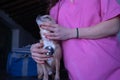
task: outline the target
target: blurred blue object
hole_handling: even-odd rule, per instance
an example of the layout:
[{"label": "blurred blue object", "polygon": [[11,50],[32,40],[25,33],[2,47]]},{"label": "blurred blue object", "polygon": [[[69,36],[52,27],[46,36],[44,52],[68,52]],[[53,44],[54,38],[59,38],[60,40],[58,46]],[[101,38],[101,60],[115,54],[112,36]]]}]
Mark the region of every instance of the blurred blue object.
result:
[{"label": "blurred blue object", "polygon": [[13,76],[37,76],[37,69],[36,62],[32,59],[30,51],[30,47],[25,47],[21,48],[17,48],[10,52],[8,56],[7,65],[7,71],[8,75]]}]

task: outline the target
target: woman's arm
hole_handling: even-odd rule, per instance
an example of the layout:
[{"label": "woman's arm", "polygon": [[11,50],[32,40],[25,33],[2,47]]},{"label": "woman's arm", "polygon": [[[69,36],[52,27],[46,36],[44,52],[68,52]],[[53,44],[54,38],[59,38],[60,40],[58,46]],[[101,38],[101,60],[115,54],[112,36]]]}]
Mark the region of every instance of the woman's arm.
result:
[{"label": "woman's arm", "polygon": [[[78,29],[79,34],[79,38],[83,38],[94,39],[105,37],[112,35],[117,34],[120,28],[120,19],[118,17],[114,17],[116,18],[113,18],[107,21],[101,22],[101,23],[94,26],[87,27],[81,28]],[[75,28],[71,29],[72,28],[66,28],[59,26],[61,25],[55,24],[44,23],[42,28],[47,30],[52,32],[50,33],[45,34],[45,35],[48,39],[59,40],[65,40],[73,38],[76,38],[77,34],[77,32]]]},{"label": "woman's arm", "polygon": [[105,37],[111,35],[117,34],[119,32],[120,26],[120,20],[117,16],[116,18],[114,18],[104,22],[102,22],[99,24],[98,25],[85,28],[79,28],[79,38],[86,38],[93,39]]}]

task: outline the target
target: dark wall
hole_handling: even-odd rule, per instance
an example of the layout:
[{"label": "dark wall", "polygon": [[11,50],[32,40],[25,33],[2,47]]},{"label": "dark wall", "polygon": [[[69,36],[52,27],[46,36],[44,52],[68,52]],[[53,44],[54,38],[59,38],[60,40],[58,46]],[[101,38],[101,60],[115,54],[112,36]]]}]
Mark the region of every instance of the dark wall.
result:
[{"label": "dark wall", "polygon": [[1,22],[0,23],[0,73],[4,74],[6,72],[6,68],[7,56],[11,48],[11,38],[12,34],[10,29],[7,27]]}]

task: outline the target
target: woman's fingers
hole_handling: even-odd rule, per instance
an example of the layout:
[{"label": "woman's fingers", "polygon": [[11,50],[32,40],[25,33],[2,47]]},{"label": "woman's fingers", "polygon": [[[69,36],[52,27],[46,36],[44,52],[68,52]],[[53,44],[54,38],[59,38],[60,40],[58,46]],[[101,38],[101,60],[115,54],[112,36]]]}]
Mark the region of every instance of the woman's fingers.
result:
[{"label": "woman's fingers", "polygon": [[49,52],[48,51],[44,49],[34,49],[32,53],[32,56],[35,56],[40,58],[43,57],[49,57],[47,56],[46,55],[45,53]]},{"label": "woman's fingers", "polygon": [[32,57],[37,63],[44,63],[46,59],[47,61],[48,57],[48,56],[43,53],[45,53],[49,52],[45,49],[43,49],[43,44],[41,40],[40,43],[33,44],[30,49]]},{"label": "woman's fingers", "polygon": [[[31,52],[33,57],[35,57],[42,58],[43,56],[43,58],[46,57],[48,57],[43,53],[45,53],[49,52],[45,49],[44,49],[39,45],[41,44],[36,43],[38,44],[33,44],[31,48]],[[41,47],[41,48],[40,49],[40,47]]]},{"label": "woman's fingers", "polygon": [[31,51],[35,49],[36,48],[41,48],[43,46],[42,43],[35,43],[34,45],[33,43],[30,49]]},{"label": "woman's fingers", "polygon": [[49,58],[46,57],[42,58],[44,57],[41,58],[36,56],[32,56],[32,58],[36,59],[34,60],[40,60],[38,61],[43,60],[47,60]]},{"label": "woman's fingers", "polygon": [[40,25],[45,27],[46,25],[47,27],[51,26],[52,27],[56,27],[57,24],[49,23],[50,22],[45,22],[42,24]]},{"label": "woman's fingers", "polygon": [[43,63],[47,60],[48,60],[49,57],[44,54],[34,53],[33,52],[32,57],[37,63]]},{"label": "woman's fingers", "polygon": [[43,29],[47,30],[51,32],[54,32],[56,28],[52,27],[48,27],[46,26],[44,27],[40,27]]},{"label": "woman's fingers", "polygon": [[59,40],[59,36],[57,34],[53,33],[48,33],[43,35],[47,36],[46,37],[46,38],[55,40]]},{"label": "woman's fingers", "polygon": [[49,52],[45,49],[41,48],[35,48],[30,51],[33,53],[40,53],[41,54]]},{"label": "woman's fingers", "polygon": [[36,62],[42,64],[46,62],[42,60],[40,60],[34,59]]},{"label": "woman's fingers", "polygon": [[38,53],[40,48],[41,49],[43,46],[43,44],[41,40],[40,43],[38,43],[32,44],[31,48],[30,49],[31,52],[37,51]]},{"label": "woman's fingers", "polygon": [[56,31],[56,30],[58,26],[57,24],[45,23],[40,27],[42,28],[49,31],[53,32]]}]

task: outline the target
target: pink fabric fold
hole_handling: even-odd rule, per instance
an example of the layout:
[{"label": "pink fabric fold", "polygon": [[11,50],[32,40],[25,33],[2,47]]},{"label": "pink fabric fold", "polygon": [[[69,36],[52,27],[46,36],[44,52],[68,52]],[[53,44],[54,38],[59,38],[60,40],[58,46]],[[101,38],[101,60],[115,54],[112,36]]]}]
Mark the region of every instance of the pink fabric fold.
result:
[{"label": "pink fabric fold", "polygon": [[[116,37],[117,36],[111,36],[104,38],[91,40],[85,39],[73,39],[67,40],[62,42],[63,51],[63,55],[65,66],[68,72],[70,80],[120,80],[120,46]],[[52,17],[53,16],[56,19],[58,19],[58,23],[63,26],[66,27],[72,28],[81,27],[79,28],[85,27],[89,27],[93,25],[95,25],[103,21],[105,21],[120,15],[120,4],[118,4],[117,0],[74,0],[74,3],[71,3],[70,0],[61,0],[60,3],[59,7],[57,3],[56,6],[52,8],[50,12]],[[59,8],[59,12],[57,12],[58,10],[58,6]],[[58,15],[58,17],[55,16]]]}]

